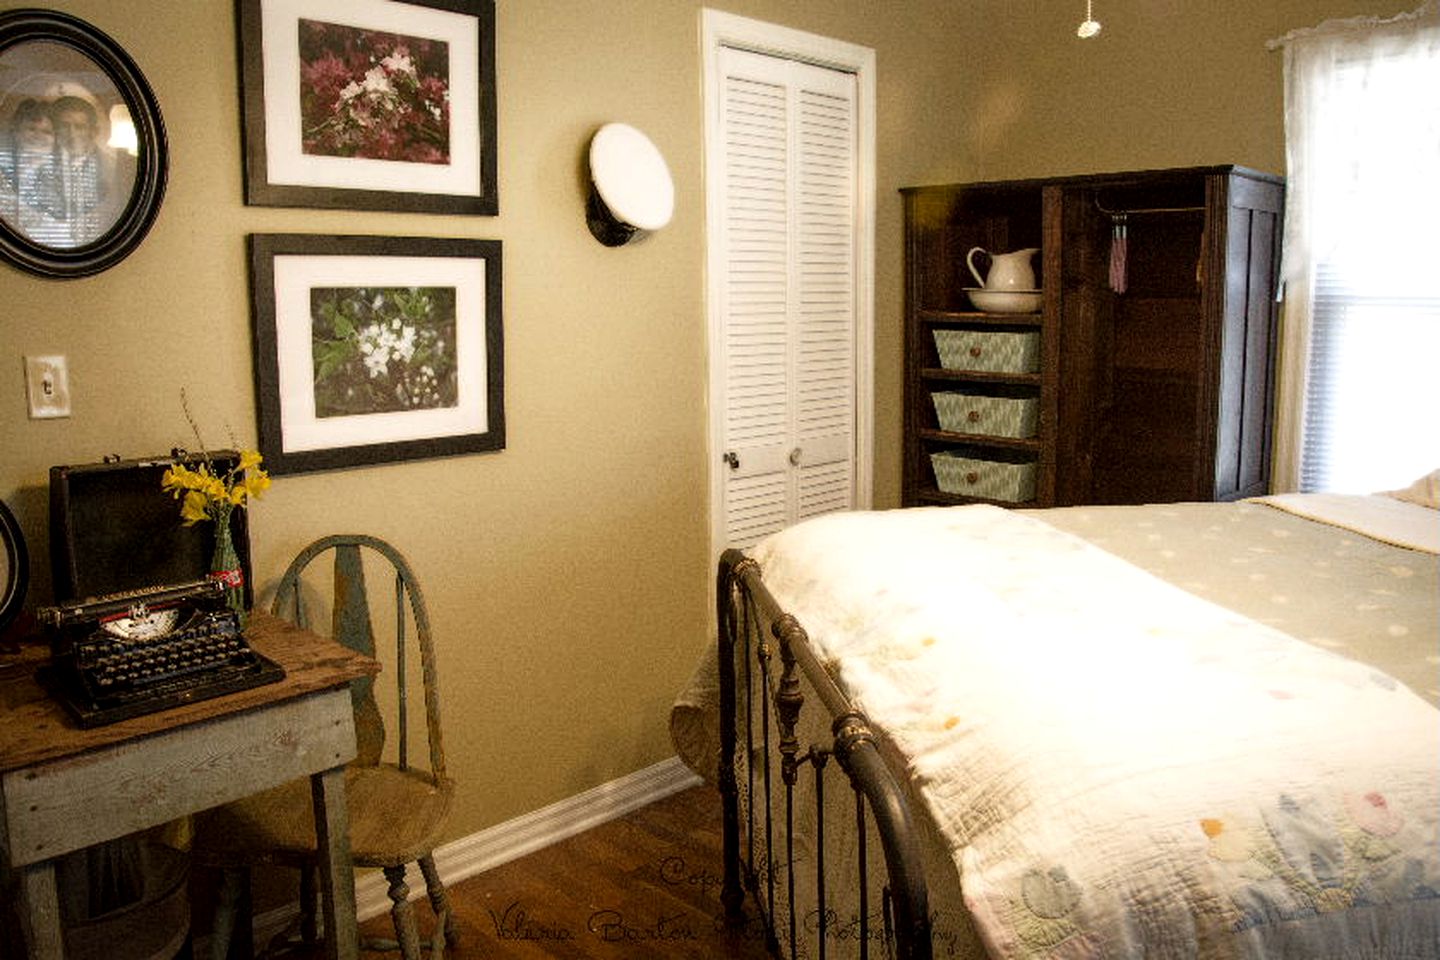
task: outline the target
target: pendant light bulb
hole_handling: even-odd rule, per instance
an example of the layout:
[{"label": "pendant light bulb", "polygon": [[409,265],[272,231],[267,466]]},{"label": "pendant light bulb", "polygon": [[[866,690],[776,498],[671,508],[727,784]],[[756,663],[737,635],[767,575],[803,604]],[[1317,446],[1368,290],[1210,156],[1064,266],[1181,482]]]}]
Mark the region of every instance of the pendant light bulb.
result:
[{"label": "pendant light bulb", "polygon": [[1094,37],[1101,32],[1102,25],[1093,18],[1092,4],[1093,0],[1087,0],[1086,18],[1079,26],[1077,30],[1077,36],[1083,39]]}]

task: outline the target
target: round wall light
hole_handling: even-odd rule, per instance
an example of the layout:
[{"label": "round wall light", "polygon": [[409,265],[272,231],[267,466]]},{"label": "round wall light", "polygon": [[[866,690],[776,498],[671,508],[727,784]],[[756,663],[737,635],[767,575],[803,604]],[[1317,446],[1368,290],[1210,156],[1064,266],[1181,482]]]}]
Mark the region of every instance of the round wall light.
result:
[{"label": "round wall light", "polygon": [[624,123],[610,123],[601,127],[592,138],[589,150],[591,189],[587,204],[587,223],[592,234],[605,246],[620,246],[668,224],[674,212],[674,186],[665,160],[653,142],[638,129]]}]

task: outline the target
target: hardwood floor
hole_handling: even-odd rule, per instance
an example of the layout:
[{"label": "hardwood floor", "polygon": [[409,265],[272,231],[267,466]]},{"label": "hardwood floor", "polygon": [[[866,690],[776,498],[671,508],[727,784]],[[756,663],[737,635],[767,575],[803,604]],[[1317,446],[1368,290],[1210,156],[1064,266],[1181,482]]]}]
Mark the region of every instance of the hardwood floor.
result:
[{"label": "hardwood floor", "polygon": [[[462,943],[445,956],[494,960],[530,960],[534,958],[590,958],[628,960],[655,958],[722,958],[754,960],[768,956],[761,940],[728,930],[722,921],[720,799],[712,788],[696,786],[555,845],[454,885],[448,891],[461,927]],[[392,930],[388,913],[362,924],[362,934],[384,937]],[[423,935],[429,935],[431,914],[424,900],[415,903]]]}]

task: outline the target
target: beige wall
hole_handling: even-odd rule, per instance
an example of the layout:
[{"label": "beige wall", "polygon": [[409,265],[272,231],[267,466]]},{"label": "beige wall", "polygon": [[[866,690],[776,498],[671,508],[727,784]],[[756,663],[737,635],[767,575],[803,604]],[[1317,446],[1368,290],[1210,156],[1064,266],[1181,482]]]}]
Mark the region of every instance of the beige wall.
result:
[{"label": "beige wall", "polygon": [[990,12],[983,20],[983,36],[972,36],[973,51],[985,64],[976,79],[961,78],[978,112],[969,148],[983,159],[978,177],[992,179],[1180,166],[1234,163],[1284,173],[1282,53],[1266,50],[1266,41],[1332,17],[1395,14],[1405,0],[1279,0],[1265,4],[1233,0],[1093,0],[1094,15],[1104,25],[1099,37],[1080,42],[1074,32],[1086,9],[1081,0],[992,0],[970,6]]},{"label": "beige wall", "polygon": [[[152,233],[128,260],[96,278],[49,282],[0,266],[0,495],[20,515],[34,552],[33,602],[48,600],[45,493],[49,465],[154,453],[191,442],[178,398],[183,386],[211,444],[255,443],[245,238],[251,232],[358,233],[496,238],[504,242],[506,403],[510,443],[504,452],[279,478],[251,517],[256,579],[263,592],[298,548],[323,533],[360,530],[391,539],[407,553],[425,585],[438,638],[451,764],[463,787],[452,835],[464,835],[667,758],[666,708],[706,640],[708,578],[702,192],[698,2],[683,0],[499,0],[498,9],[500,216],[480,218],[269,209],[243,205],[233,5],[229,0],[50,0],[113,35],[142,66],[161,103],[172,149],[168,194]],[[877,285],[877,505],[898,501],[901,263],[899,186],[915,183],[1230,162],[1281,170],[1280,56],[1264,51],[1265,39],[1328,16],[1394,11],[1352,1],[1099,0],[1103,36],[1084,44],[1072,36],[1084,8],[1078,0],[737,0],[723,9],[876,48],[878,65]],[[582,159],[589,134],[612,119],[644,128],[667,155],[677,182],[677,214],[671,227],[630,248],[604,249],[584,229]],[[53,422],[25,418],[21,355],[59,352],[69,356],[74,416]]]}]

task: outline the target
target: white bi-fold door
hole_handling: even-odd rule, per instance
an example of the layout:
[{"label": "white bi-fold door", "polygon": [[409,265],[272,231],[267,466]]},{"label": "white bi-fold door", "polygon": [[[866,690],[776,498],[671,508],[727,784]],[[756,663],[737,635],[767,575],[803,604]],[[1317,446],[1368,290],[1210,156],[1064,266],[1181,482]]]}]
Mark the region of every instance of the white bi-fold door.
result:
[{"label": "white bi-fold door", "polygon": [[749,50],[721,47],[716,51],[712,138],[707,172],[709,197],[712,443],[717,481],[713,486],[716,545],[747,548],[767,534],[812,515],[868,505],[869,327],[868,207],[862,207],[860,86],[855,72]]}]

